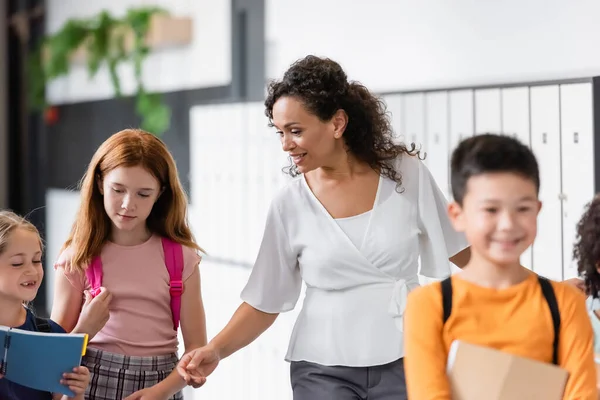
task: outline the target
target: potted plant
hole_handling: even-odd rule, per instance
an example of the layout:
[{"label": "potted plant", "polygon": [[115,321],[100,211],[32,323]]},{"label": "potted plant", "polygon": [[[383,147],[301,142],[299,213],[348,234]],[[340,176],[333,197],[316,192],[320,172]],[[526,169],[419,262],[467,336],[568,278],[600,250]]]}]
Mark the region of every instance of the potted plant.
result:
[{"label": "potted plant", "polygon": [[150,50],[147,37],[153,18],[167,14],[165,10],[155,7],[130,8],[123,17],[117,18],[105,10],[93,17],[82,19],[70,19],[55,33],[45,36],[37,48],[30,56],[28,68],[29,78],[29,104],[35,110],[44,110],[48,108],[45,96],[45,87],[49,82],[68,73],[73,62],[85,60],[91,80],[104,63],[108,68],[115,96],[122,97],[118,66],[123,63],[132,62],[134,67],[134,75],[136,82],[136,90],[134,94],[136,105],[136,112],[141,118],[141,128],[160,136],[167,130],[170,124],[171,109],[163,103],[160,94],[147,91],[142,80],[142,71],[143,63]]}]

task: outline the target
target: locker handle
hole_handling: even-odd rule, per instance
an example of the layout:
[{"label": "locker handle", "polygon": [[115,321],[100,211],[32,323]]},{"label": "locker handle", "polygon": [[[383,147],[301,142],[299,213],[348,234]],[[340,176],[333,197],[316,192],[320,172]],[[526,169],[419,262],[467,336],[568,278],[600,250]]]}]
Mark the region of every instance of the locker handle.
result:
[{"label": "locker handle", "polygon": [[579,143],[579,141],[578,132],[574,132],[573,139],[574,143]]},{"label": "locker handle", "polygon": [[542,133],[542,143],[545,143],[543,144],[547,143],[547,135],[544,131],[544,133]]}]

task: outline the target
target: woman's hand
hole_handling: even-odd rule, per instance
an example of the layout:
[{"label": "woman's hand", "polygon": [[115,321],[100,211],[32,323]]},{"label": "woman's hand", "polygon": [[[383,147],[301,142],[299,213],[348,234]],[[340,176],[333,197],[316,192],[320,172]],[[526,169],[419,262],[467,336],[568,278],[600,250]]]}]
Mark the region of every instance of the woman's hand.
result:
[{"label": "woman's hand", "polygon": [[199,388],[206,382],[206,378],[215,370],[220,360],[220,358],[217,351],[210,345],[195,349],[189,352],[182,357],[177,366],[177,372],[187,383],[195,388]]}]

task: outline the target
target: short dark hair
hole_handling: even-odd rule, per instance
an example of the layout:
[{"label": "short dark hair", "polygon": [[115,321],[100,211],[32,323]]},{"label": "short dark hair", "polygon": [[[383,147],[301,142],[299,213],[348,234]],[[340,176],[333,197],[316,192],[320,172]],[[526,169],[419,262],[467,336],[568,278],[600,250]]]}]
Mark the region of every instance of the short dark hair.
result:
[{"label": "short dark hair", "polygon": [[[348,123],[343,136],[344,142],[352,154],[375,170],[401,185],[401,173],[394,168],[394,161],[403,154],[420,156],[420,150],[413,144],[409,147],[404,144],[395,142],[389,115],[384,102],[360,83],[348,80],[346,73],[338,63],[330,59],[310,55],[293,63],[285,73],[282,80],[271,82],[268,86],[268,93],[265,102],[265,114],[269,120],[269,125],[273,124],[273,107],[277,100],[285,96],[294,97],[301,101],[306,109],[322,121],[329,121],[339,109],[343,109],[348,116]],[[286,171],[292,176],[298,175],[297,167],[292,162]]]},{"label": "short dark hair", "polygon": [[486,173],[497,173],[508,172],[517,174],[532,181],[535,185],[537,193],[539,194],[540,183],[538,163],[532,151],[517,139],[506,135],[486,133],[470,137],[462,141],[453,152],[451,159],[451,186],[454,199],[458,204],[462,205],[466,191],[468,181],[471,177]]},{"label": "short dark hair", "polygon": [[592,201],[587,204],[581,217],[576,227],[576,239],[573,250],[573,258],[577,263],[578,274],[583,277],[587,293],[597,299],[600,294],[600,275],[597,270],[600,259],[600,242],[598,239],[600,236],[600,195],[596,195]]}]

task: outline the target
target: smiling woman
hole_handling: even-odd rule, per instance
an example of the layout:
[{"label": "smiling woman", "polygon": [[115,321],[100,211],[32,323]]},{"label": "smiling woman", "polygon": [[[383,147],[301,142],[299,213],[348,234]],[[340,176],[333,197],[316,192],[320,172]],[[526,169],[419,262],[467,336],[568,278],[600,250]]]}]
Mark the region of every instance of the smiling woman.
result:
[{"label": "smiling woman", "polygon": [[[419,257],[423,276],[444,278],[450,275],[450,257],[467,251],[465,238],[453,229],[446,213],[446,200],[416,150],[394,141],[385,105],[358,82],[349,82],[341,66],[332,60],[309,56],[292,65],[281,80],[270,84],[265,113],[281,139],[282,149],[291,157],[290,174],[297,177],[277,193],[270,206],[262,243],[249,280],[242,293],[243,303],[226,326],[209,344],[186,355],[179,364],[179,372],[191,385],[200,386],[220,361],[250,343],[271,325],[279,313],[294,309],[304,280],[307,286],[306,296],[291,338],[286,360],[291,361],[291,381],[295,400],[406,399],[403,359],[403,316],[407,293],[418,286]],[[455,257],[461,268],[469,257]]]}]

